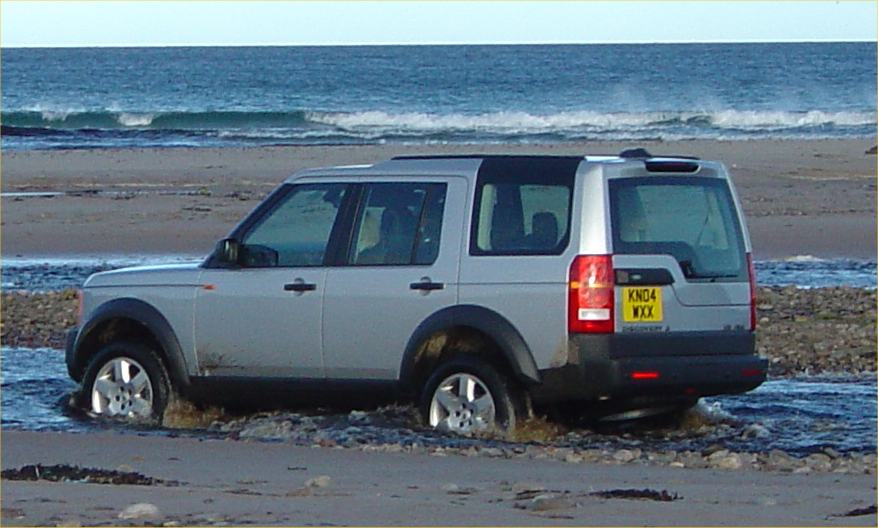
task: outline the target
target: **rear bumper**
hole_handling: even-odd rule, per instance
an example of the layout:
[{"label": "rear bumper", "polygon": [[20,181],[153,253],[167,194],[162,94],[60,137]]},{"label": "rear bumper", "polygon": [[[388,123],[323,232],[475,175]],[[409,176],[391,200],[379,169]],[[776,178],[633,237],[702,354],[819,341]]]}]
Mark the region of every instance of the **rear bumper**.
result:
[{"label": "rear bumper", "polygon": [[583,400],[688,399],[711,395],[740,393],[754,389],[766,380],[768,361],[754,354],[754,335],[749,332],[712,332],[706,333],[659,336],[610,334],[606,335],[571,336],[569,357],[566,365],[541,371],[542,383],[533,390],[532,397],[539,402],[551,402]]}]

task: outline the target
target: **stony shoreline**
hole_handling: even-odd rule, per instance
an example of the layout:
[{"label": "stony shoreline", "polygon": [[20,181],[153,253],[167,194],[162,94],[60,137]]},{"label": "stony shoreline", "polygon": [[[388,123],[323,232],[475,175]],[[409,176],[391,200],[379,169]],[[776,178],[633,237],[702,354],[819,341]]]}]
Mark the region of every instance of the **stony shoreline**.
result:
[{"label": "stony shoreline", "polygon": [[[806,289],[791,287],[761,287],[758,291],[758,314],[757,351],[770,360],[770,376],[780,377],[833,373],[860,374],[876,371],[876,291],[845,287]],[[77,303],[75,290],[42,293],[3,292],[2,300],[2,345],[8,347],[44,347],[62,349],[64,345],[65,331],[76,324]]]},{"label": "stony shoreline", "polygon": [[[689,412],[678,425],[663,433],[668,440],[702,438],[706,440],[678,449],[654,446],[636,437],[604,437],[577,427],[570,429],[536,418],[514,442],[487,440],[449,441],[422,435],[411,408],[385,408],[370,412],[354,411],[346,417],[285,413],[263,413],[234,417],[217,408],[198,409],[183,401],[167,411],[163,427],[184,431],[201,431],[231,440],[268,440],[315,447],[387,453],[401,453],[488,458],[550,460],[574,464],[644,465],[682,468],[765,471],[799,474],[808,473],[875,474],[876,466],[875,452],[840,453],[830,448],[801,457],[776,449],[753,453],[725,445],[724,438],[758,438],[771,434],[758,424],[739,423],[709,416],[700,406]],[[769,359],[772,377],[838,373],[851,376],[875,372],[875,291],[852,288],[801,289],[786,287],[782,288],[760,288],[758,295],[758,352]],[[3,293],[3,346],[62,348],[65,328],[75,325],[77,300],[75,290],[43,293]],[[339,428],[338,420],[351,422]]]},{"label": "stony shoreline", "polygon": [[[572,464],[593,464],[663,466],[676,468],[767,471],[798,474],[819,473],[876,474],[876,452],[840,452],[830,447],[801,456],[767,446],[761,451],[754,440],[772,435],[767,429],[756,423],[743,423],[732,418],[713,415],[709,408],[701,404],[688,411],[681,419],[668,421],[664,426],[633,432],[602,433],[586,428],[565,426],[536,416],[526,420],[508,440],[488,436],[477,438],[448,437],[422,428],[414,407],[393,405],[366,412],[355,410],[346,415],[307,414],[285,411],[257,413],[238,417],[227,415],[219,408],[198,409],[188,402],[175,401],[167,411],[162,426],[176,430],[201,431],[218,438],[239,441],[271,441],[316,448],[351,449],[365,452],[418,454],[506,459],[550,460]],[[754,441],[754,450],[737,449],[725,444],[728,437]],[[666,441],[665,447],[652,442],[660,438]],[[685,441],[703,439],[694,445]],[[667,443],[677,443],[678,448],[668,447]]]},{"label": "stony shoreline", "polygon": [[[798,474],[821,473],[856,474],[876,474],[876,453],[838,453],[830,449],[803,457],[793,456],[783,450],[773,449],[764,453],[735,452],[718,446],[700,451],[684,450],[649,451],[638,448],[630,449],[587,449],[534,445],[523,445],[501,448],[471,446],[466,448],[450,447],[425,447],[414,445],[386,444],[351,445],[331,446],[345,448],[353,447],[368,452],[401,453],[424,453],[434,456],[456,456],[510,459],[520,458],[538,460],[552,460],[574,464],[605,464],[618,465],[627,464],[647,466],[664,466],[677,468],[769,471]],[[314,447],[330,447],[323,444],[315,444]]]}]

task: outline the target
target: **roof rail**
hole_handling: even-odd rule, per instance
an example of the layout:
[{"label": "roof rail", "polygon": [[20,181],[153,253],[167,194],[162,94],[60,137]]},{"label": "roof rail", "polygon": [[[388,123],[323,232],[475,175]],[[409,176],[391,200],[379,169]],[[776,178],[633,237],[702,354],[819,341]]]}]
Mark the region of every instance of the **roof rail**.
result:
[{"label": "roof rail", "polygon": [[471,154],[447,154],[425,155],[405,155],[395,156],[390,160],[432,160],[455,159],[532,159],[536,160],[543,159],[582,159],[582,156],[555,155],[547,154],[543,155],[539,154],[482,154],[475,153]]},{"label": "roof rail", "polygon": [[691,156],[677,155],[663,155],[655,156],[650,153],[644,148],[635,148],[633,149],[627,149],[622,151],[619,155],[620,158],[627,159],[647,159],[659,157],[660,158],[673,158],[678,159],[699,160],[700,158]]}]

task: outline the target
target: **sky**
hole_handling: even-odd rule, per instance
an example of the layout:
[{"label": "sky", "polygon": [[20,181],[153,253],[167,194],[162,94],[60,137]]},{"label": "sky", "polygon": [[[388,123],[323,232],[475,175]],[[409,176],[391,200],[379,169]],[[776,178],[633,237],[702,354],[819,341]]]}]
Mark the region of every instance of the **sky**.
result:
[{"label": "sky", "polygon": [[219,45],[456,44],[565,43],[811,41],[875,41],[877,14],[875,1],[750,1],[728,2],[710,1],[582,2],[492,1],[488,2],[440,1],[314,2],[100,1],[96,2],[3,0],[0,5],[0,45],[9,47]]}]

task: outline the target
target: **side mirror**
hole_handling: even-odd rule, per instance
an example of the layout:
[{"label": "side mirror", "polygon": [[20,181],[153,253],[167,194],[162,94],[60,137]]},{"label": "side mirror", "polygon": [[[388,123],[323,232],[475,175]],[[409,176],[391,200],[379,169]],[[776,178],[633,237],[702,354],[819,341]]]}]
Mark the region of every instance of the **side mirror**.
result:
[{"label": "side mirror", "polygon": [[233,238],[227,238],[219,241],[216,248],[215,253],[217,259],[220,263],[227,264],[239,264],[240,246],[240,242]]}]

